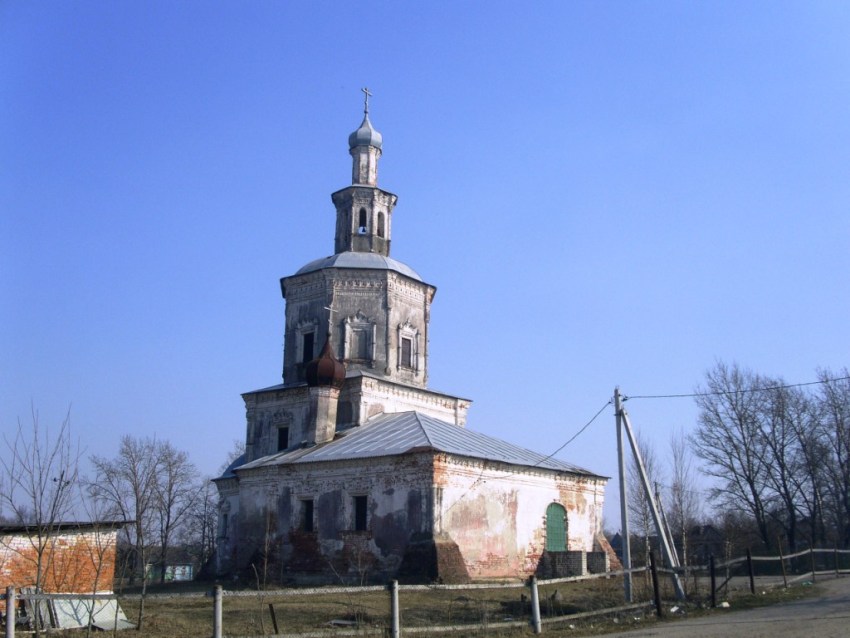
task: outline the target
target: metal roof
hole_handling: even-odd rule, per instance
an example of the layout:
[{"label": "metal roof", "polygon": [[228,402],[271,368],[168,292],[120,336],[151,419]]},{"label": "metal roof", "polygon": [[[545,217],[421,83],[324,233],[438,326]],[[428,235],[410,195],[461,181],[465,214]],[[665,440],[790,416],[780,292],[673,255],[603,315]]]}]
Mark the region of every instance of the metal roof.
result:
[{"label": "metal roof", "polygon": [[419,274],[410,267],[403,263],[386,256],[375,253],[365,252],[346,251],[309,262],[295,273],[296,276],[328,268],[344,268],[363,269],[392,270],[417,281],[424,282]]},{"label": "metal roof", "polygon": [[590,471],[486,435],[416,412],[403,412],[376,416],[360,426],[339,432],[340,436],[332,441],[321,445],[282,452],[258,459],[239,468],[246,469],[276,465],[297,464],[402,455],[427,450],[442,452],[467,457],[498,461],[513,465],[528,467],[539,467],[552,470],[596,476]]}]

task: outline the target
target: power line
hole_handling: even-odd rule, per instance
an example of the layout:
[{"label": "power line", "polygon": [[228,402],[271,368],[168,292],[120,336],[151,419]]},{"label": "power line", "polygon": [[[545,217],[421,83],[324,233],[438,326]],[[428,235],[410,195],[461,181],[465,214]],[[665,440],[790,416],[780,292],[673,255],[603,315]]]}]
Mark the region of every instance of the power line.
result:
[{"label": "power line", "polygon": [[532,467],[535,467],[540,464],[553,457],[557,454],[584,432],[599,416],[605,409],[607,407],[612,404],[612,400],[608,400],[590,420],[568,440],[557,449]]},{"label": "power line", "polygon": [[[539,466],[556,455],[585,431],[613,401],[609,399],[589,421],[585,424],[571,437],[557,449],[548,455],[537,461],[534,465],[526,466],[531,469],[535,468]],[[447,508],[445,513],[447,513],[467,497],[470,492],[477,487],[479,483],[488,481],[483,477],[487,469],[486,459],[481,459],[485,461],[478,476],[463,494],[462,494]],[[489,479],[498,480],[512,476],[516,473],[509,472],[498,476],[489,477]],[[438,520],[442,519],[442,513],[438,516]]]},{"label": "power line", "polygon": [[736,395],[785,389],[823,384],[840,381],[850,380],[850,376],[844,376],[835,378],[802,383],[768,386],[761,388],[753,388],[734,390],[680,394],[646,395],[640,395],[624,396],[623,401],[634,399],[657,399],[680,398],[691,398],[734,394]]}]

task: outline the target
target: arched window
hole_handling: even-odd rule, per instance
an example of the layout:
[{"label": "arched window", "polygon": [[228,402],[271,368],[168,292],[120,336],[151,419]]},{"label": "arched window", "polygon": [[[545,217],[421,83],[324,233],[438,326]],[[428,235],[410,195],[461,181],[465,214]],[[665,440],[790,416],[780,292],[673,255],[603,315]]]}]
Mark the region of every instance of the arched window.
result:
[{"label": "arched window", "polygon": [[382,237],[383,239],[385,233],[384,228],[384,215],[382,212],[378,214],[378,220],[377,233],[378,237]]},{"label": "arched window", "polygon": [[561,552],[567,550],[567,524],[566,511],[564,507],[557,503],[552,503],[547,507],[546,514],[546,551]]},{"label": "arched window", "polygon": [[361,208],[359,212],[359,222],[358,224],[360,232],[365,232],[367,227],[367,213],[365,208]]}]

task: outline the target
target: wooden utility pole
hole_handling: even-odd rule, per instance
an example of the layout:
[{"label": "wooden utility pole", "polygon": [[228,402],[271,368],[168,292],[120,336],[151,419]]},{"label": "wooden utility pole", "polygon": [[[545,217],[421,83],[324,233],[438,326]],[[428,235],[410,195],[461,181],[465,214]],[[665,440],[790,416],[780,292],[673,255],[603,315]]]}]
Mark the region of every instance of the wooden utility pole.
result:
[{"label": "wooden utility pole", "polygon": [[616,422],[616,430],[618,455],[619,485],[621,512],[621,541],[622,564],[625,571],[624,576],[624,589],[625,601],[629,603],[633,602],[631,565],[630,534],[628,515],[625,458],[623,444],[622,404],[618,386],[614,391],[614,399]]}]

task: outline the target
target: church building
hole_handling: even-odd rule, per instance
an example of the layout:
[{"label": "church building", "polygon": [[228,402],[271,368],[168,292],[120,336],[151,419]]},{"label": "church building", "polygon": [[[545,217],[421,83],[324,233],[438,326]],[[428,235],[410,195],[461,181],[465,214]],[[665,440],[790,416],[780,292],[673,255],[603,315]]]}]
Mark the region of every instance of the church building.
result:
[{"label": "church building", "polygon": [[378,187],[378,162],[382,154],[382,136],[370,123],[367,91],[363,121],[348,139],[353,183],[331,195],[336,212],[333,254],[310,262],[280,281],[286,306],[282,383],[243,394],[247,416],[245,453],[215,481],[220,495],[217,567],[219,574],[253,573],[252,566],[275,582],[328,583],[377,581],[392,578],[410,582],[454,582],[603,571],[608,565],[607,543],[600,532],[606,477],[466,428],[470,400],[428,388],[429,322],[436,289],[409,266],[390,257],[396,195]]}]

